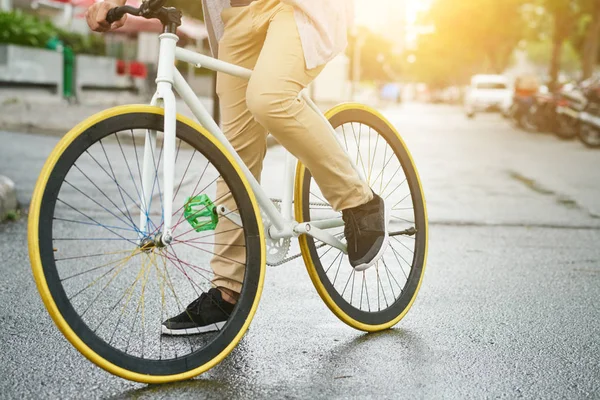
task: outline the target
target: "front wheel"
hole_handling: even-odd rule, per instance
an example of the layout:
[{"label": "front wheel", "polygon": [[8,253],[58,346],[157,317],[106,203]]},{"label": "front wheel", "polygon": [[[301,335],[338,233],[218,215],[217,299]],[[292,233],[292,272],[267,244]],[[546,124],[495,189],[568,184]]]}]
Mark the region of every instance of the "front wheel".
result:
[{"label": "front wheel", "polygon": [[[389,227],[390,240],[388,248],[376,265],[364,271],[356,272],[351,266],[346,255],[339,250],[306,235],[299,238],[302,255],[310,277],[318,293],[333,313],[344,322],[357,329],[372,332],[386,329],[398,323],[406,314],[414,302],[422,280],[426,261],[428,237],[427,215],[424,195],[417,171],[406,146],[394,127],[377,112],[365,106],[354,104],[343,104],[329,111],[326,115],[339,136],[340,141],[354,163],[362,172],[372,189],[384,199],[391,212]],[[297,169],[295,191],[295,215],[298,222],[341,217],[341,213],[335,212],[325,199],[310,173],[303,165],[299,164]],[[343,239],[343,226],[328,232]]]},{"label": "front wheel", "polygon": [[[215,138],[191,120],[178,116],[176,131],[172,225],[173,241],[165,246],[155,239],[162,231],[164,219],[163,138],[164,117],[162,109],[145,106],[124,106],[103,112],[83,122],[64,137],[50,156],[41,173],[32,199],[28,231],[29,251],[34,277],[44,303],[55,323],[70,342],[91,361],[108,371],[126,379],[147,383],[163,383],[191,378],[213,367],[230,353],[247,329],[258,305],[265,274],[264,236],[259,209],[249,185],[238,165]],[[188,304],[210,289],[214,282],[213,268],[219,263],[240,270],[241,297],[226,322],[215,324],[215,332],[188,337],[164,336],[161,331],[161,322],[186,310]],[[219,215],[215,213],[217,205],[227,205],[230,211]],[[149,202],[143,199],[144,188],[150,190]],[[232,246],[233,251],[223,252],[223,245]],[[150,168],[144,171],[144,158]],[[145,148],[146,139],[153,144]]]}]

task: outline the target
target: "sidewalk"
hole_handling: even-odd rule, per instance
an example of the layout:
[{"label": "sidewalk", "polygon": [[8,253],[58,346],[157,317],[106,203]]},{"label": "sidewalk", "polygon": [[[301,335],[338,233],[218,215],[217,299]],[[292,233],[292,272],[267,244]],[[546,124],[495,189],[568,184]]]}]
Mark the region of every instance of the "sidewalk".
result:
[{"label": "sidewalk", "polygon": [[[71,104],[65,100],[45,94],[36,94],[24,95],[16,93],[14,95],[3,93],[0,97],[0,130],[27,133],[40,133],[58,135],[63,135],[83,120],[97,113],[112,107],[129,104],[149,104],[151,98],[129,94],[102,93],[90,96],[78,104]],[[187,106],[182,101],[178,100],[178,112],[188,117],[194,117]],[[204,97],[200,99],[208,111],[212,113],[212,99]]]}]

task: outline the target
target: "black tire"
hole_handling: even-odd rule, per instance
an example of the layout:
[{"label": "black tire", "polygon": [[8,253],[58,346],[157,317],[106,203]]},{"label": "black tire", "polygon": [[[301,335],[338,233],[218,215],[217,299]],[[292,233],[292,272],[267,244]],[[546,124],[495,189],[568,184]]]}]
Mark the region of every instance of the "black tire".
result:
[{"label": "black tire", "polygon": [[520,122],[521,127],[526,131],[529,132],[538,132],[539,130],[537,125],[535,122],[536,115],[534,110],[530,109],[522,114]]},{"label": "black tire", "polygon": [[[343,105],[330,111],[327,115],[333,127],[343,136],[341,140],[352,158],[358,158],[357,167],[361,165],[372,189],[386,199],[388,205],[391,201],[390,196],[395,193],[394,200],[402,199],[392,206],[392,221],[400,226],[395,228],[390,227],[390,231],[401,230],[410,227],[416,230],[414,236],[397,236],[390,238],[390,245],[377,265],[363,272],[354,272],[342,251],[320,243],[311,237],[304,235],[299,238],[303,257],[313,284],[332,312],[344,322],[357,329],[373,332],[389,328],[401,320],[408,311],[416,298],[423,277],[426,261],[428,234],[426,207],[423,190],[413,161],[404,143],[392,125],[376,112],[362,105]],[[303,165],[298,165],[296,180],[296,217],[298,221],[310,221],[312,213],[335,212],[326,204],[321,204],[324,200],[310,173]],[[398,180],[383,187],[385,173],[379,178],[376,153],[378,148],[386,150],[381,161],[381,170],[390,173],[390,182],[400,173]],[[360,303],[354,302],[347,283],[352,277],[352,292],[355,286],[355,276],[362,280]],[[352,137],[346,140],[346,130],[352,128],[357,149],[355,154]],[[380,287],[367,286],[370,279],[376,281],[375,285],[381,284],[381,291],[386,301],[380,296]],[[330,264],[332,257],[338,270],[334,274]],[[338,276],[348,281],[342,291],[343,281],[337,281]],[[369,157],[359,153],[358,149],[369,151]],[[363,307],[363,290],[369,307]],[[377,293],[377,306],[373,295],[369,303],[369,294]],[[343,236],[343,226],[337,230],[337,235]],[[412,204],[412,208],[407,208],[406,198]],[[405,178],[398,186],[403,174]],[[373,145],[375,152],[370,154]],[[392,297],[386,297],[386,291]]]},{"label": "black tire", "polygon": [[[242,337],[254,314],[262,291],[265,269],[264,238],[259,209],[245,178],[231,158],[223,153],[216,140],[196,124],[180,117],[177,122],[177,146],[176,171],[184,171],[180,181],[175,179],[174,209],[183,204],[174,214],[174,241],[166,247],[145,252],[134,238],[142,232],[108,225],[135,224],[133,215],[136,206],[150,219],[156,217],[153,227],[160,232],[160,223],[154,210],[162,210],[160,204],[143,209],[134,201],[127,206],[123,194],[128,190],[135,196],[136,184],[138,153],[134,131],[163,130],[164,118],[159,108],[141,106],[113,108],[81,124],[67,135],[49,158],[38,182],[32,203],[29,230],[30,256],[37,284],[45,304],[57,325],[76,348],[92,361],[108,371],[127,379],[149,383],[163,383],[190,378],[209,369],[225,358]],[[239,300],[227,323],[218,332],[205,336],[166,338],[160,334],[162,320],[178,313],[201,292],[210,288],[208,276],[210,269],[201,267],[210,250],[200,248],[206,244],[212,248],[208,231],[199,236],[194,228],[189,232],[182,210],[189,201],[181,199],[201,193],[210,193],[218,177],[226,182],[244,227],[238,228],[244,241],[245,273]],[[114,168],[106,152],[124,157]],[[137,308],[129,305],[133,295],[140,293]],[[106,260],[124,255],[124,259],[103,265]],[[72,182],[76,175],[82,178],[74,186]],[[153,187],[161,184],[157,173]],[[119,178],[126,176],[128,169],[132,180]],[[193,176],[184,181],[189,169]],[[71,208],[77,211],[70,220]],[[87,222],[90,228],[78,228]],[[112,264],[113,269],[100,276]],[[159,283],[149,281],[154,275]],[[152,198],[157,204],[160,196],[160,195]],[[120,287],[125,288],[119,300]],[[156,169],[161,165],[159,154]]]},{"label": "black tire", "polygon": [[586,147],[596,149],[600,148],[600,129],[594,127],[587,123],[582,123],[579,132],[579,137]]},{"label": "black tire", "polygon": [[561,139],[565,140],[569,140],[573,139],[577,136],[579,128],[578,127],[578,122],[571,117],[560,114],[558,114],[556,119],[557,121],[556,126],[554,130],[555,135]]}]

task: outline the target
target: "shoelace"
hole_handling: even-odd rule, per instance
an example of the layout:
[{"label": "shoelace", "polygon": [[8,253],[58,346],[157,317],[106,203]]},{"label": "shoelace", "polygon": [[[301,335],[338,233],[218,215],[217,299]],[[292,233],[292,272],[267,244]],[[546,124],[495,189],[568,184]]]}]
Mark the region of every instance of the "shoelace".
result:
[{"label": "shoelace", "polygon": [[[196,314],[200,314],[201,308],[201,306],[203,302],[206,298],[209,298],[209,294],[207,292],[203,292],[198,299],[194,300],[187,308],[188,311],[192,311]],[[212,301],[212,296],[211,299]]]}]

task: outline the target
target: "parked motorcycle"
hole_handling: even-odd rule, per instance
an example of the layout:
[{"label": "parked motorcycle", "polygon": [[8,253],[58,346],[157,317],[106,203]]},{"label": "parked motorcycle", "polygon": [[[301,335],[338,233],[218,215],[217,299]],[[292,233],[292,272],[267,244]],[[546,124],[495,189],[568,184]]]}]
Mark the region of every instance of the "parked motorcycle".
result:
[{"label": "parked motorcycle", "polygon": [[522,121],[526,130],[538,132],[552,132],[555,128],[557,124],[557,115],[556,110],[557,106],[558,96],[548,91],[547,86],[542,86],[539,91],[533,98],[533,102],[529,108],[527,117]]},{"label": "parked motorcycle", "polygon": [[520,95],[516,94],[513,98],[513,102],[508,114],[510,119],[520,128],[527,130],[536,130],[535,126],[532,121],[531,118],[530,110],[534,103],[534,97],[531,95]]},{"label": "parked motorcycle", "polygon": [[600,79],[587,81],[583,92],[588,103],[580,114],[580,121],[579,138],[587,147],[594,148],[600,148]]},{"label": "parked motorcycle", "polygon": [[535,76],[527,75],[516,77],[514,87],[514,91],[512,101],[512,105],[509,110],[509,116],[518,127],[528,130],[535,130],[536,128],[531,118],[531,109],[535,102],[535,96],[539,88],[539,84],[537,79]]},{"label": "parked motorcycle", "polygon": [[574,138],[578,135],[580,126],[580,117],[587,104],[587,100],[580,86],[575,84],[567,84],[559,91],[558,98],[556,105],[556,112],[557,116],[556,125],[554,132],[557,136],[563,139],[570,139]]}]

